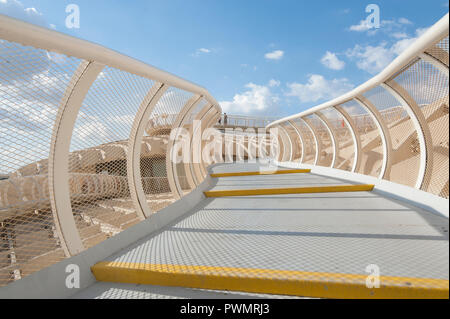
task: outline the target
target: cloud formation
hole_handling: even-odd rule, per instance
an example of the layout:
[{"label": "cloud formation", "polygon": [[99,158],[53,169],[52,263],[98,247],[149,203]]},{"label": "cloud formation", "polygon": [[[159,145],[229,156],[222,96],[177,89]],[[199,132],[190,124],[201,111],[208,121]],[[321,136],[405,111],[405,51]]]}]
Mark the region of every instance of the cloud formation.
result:
[{"label": "cloud formation", "polygon": [[270,52],[265,54],[265,58],[271,60],[278,60],[282,59],[284,55],[284,51],[280,50],[276,50],[272,52]]},{"label": "cloud formation", "polygon": [[198,49],[197,49],[195,53],[192,54],[192,56],[197,57],[203,54],[208,54],[212,52],[212,50],[207,48],[200,48]]},{"label": "cloud formation", "polygon": [[287,84],[289,91],[285,95],[296,97],[302,102],[316,102],[320,100],[328,100],[334,98],[343,94],[349,91],[354,88],[354,85],[346,78],[328,80],[321,75],[317,74],[311,74],[308,79],[307,83],[296,83],[296,82]]},{"label": "cloud formation", "polygon": [[322,57],[321,62],[324,66],[333,70],[342,70],[345,66],[345,62],[339,59],[336,54],[329,51],[327,51],[325,55]]},{"label": "cloud formation", "polygon": [[345,54],[349,58],[355,60],[358,68],[373,74],[375,74],[383,70],[386,66],[406,49],[422,35],[429,28],[420,28],[416,29],[415,36],[410,37],[405,34],[400,37],[401,39],[389,46],[387,42],[383,42],[376,46],[356,44],[353,48],[347,50]]},{"label": "cloud formation", "polygon": [[236,94],[231,101],[223,101],[219,103],[221,106],[224,112],[228,113],[248,115],[249,114],[268,114],[269,110],[274,110],[278,107],[279,101],[279,97],[271,91],[270,87],[276,86],[279,82],[275,80],[271,80],[267,86],[263,85],[259,85],[252,83],[245,84],[246,91],[240,94]]},{"label": "cloud formation", "polygon": [[0,0],[0,13],[23,21],[48,28],[48,24],[42,14],[37,9],[33,7],[25,8],[21,2],[17,0]]}]

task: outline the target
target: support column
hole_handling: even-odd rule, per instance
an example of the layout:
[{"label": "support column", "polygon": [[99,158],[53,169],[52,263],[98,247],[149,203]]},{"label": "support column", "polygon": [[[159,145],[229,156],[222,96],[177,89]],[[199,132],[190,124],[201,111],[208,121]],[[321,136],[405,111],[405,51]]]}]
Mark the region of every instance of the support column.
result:
[{"label": "support column", "polygon": [[393,160],[393,151],[392,140],[390,135],[389,130],[381,114],[378,110],[368,99],[361,95],[357,97],[356,96],[355,101],[369,113],[372,117],[379,130],[383,145],[384,152],[383,153],[383,162],[379,177],[381,179],[388,179],[389,177],[392,164]]},{"label": "support column", "polygon": [[[178,136],[180,131],[183,127],[185,120],[187,114],[188,114],[195,108],[202,98],[203,97],[199,95],[195,95],[190,99],[188,100],[183,108],[178,115],[172,127],[171,133],[167,147],[166,158],[166,166],[168,181],[170,187],[176,199],[183,197],[183,192],[179,182],[179,179],[176,167],[177,163],[173,163],[173,159],[175,159],[176,155],[174,151],[178,152],[178,149],[174,150],[175,140]],[[188,175],[188,172],[185,173]]]},{"label": "support column", "polygon": [[312,165],[317,165],[319,157],[319,144],[316,136],[313,129],[312,128],[309,123],[302,118],[300,118],[303,122],[308,128],[311,132],[314,140],[315,146],[315,157],[314,164]]},{"label": "support column", "polygon": [[420,146],[420,164],[418,176],[415,187],[419,189],[426,189],[430,180],[433,166],[433,147],[430,129],[422,112],[417,104],[404,88],[393,80],[381,84],[381,86],[394,96],[401,104],[409,116],[416,130]]},{"label": "support column", "polygon": [[[205,130],[209,128],[214,126],[214,125],[220,117],[221,115],[220,113],[216,111],[217,112],[212,113],[211,116],[207,122],[205,129]],[[207,173],[207,167],[203,159],[203,155],[201,158],[200,170],[203,177],[203,178],[206,177]],[[220,154],[222,157],[223,159],[223,154]],[[202,154],[203,152],[203,147],[202,149]]]},{"label": "support column", "polygon": [[127,166],[127,173],[130,192],[131,197],[135,205],[136,212],[139,218],[142,220],[148,217],[153,213],[148,205],[144,190],[143,190],[140,166],[140,159],[143,137],[148,120],[156,105],[167,89],[166,85],[157,82],[152,87],[147,94],[141,104],[136,115],[131,129],[128,143]]},{"label": "support column", "polygon": [[59,106],[53,129],[48,162],[48,175],[50,200],[56,229],[60,239],[62,248],[67,256],[72,256],[77,254],[84,250],[84,247],[74,220],[71,204],[69,182],[69,153],[72,135],[76,120],[83,101],[93,83],[105,66],[94,62],[83,61],[75,72],[66,90],[63,98]]},{"label": "support column", "polygon": [[330,136],[332,144],[333,151],[333,155],[332,160],[330,167],[333,168],[335,164],[336,160],[337,157],[339,153],[337,141],[336,137],[332,128],[331,124],[328,120],[325,115],[319,111],[314,114],[316,114],[318,118],[326,128]]},{"label": "support column", "polygon": [[[289,156],[286,156],[286,152],[287,151],[284,151],[283,155],[283,159],[285,159],[287,158],[289,162],[292,162],[293,149],[292,142],[289,135],[287,131],[284,127],[280,125],[280,128],[287,140],[287,143],[282,143],[286,146],[288,145],[289,147],[289,154],[288,152]],[[284,147],[285,150],[286,150],[286,147]]]},{"label": "support column", "polygon": [[449,67],[445,64],[431,55],[427,53],[421,53],[419,56],[421,59],[431,64],[448,77],[449,77]]},{"label": "support column", "polygon": [[[202,121],[204,117],[213,106],[209,102],[205,106],[196,116],[193,123],[192,130],[190,145],[190,150],[191,154],[190,159],[190,163],[188,163],[188,168],[192,176],[196,188],[201,182],[201,176],[196,173],[198,173],[195,169],[196,162],[199,162],[199,156],[201,156],[201,144],[202,140],[201,135],[202,131],[201,127],[202,125]],[[199,140],[196,138],[199,137]]]},{"label": "support column", "polygon": [[304,142],[301,133],[299,129],[293,121],[288,121],[289,124],[293,127],[297,134],[299,138],[301,145],[301,154],[299,162],[301,164],[303,162],[304,154]]},{"label": "support column", "polygon": [[362,149],[360,136],[356,126],[353,120],[349,114],[340,106],[335,106],[335,109],[342,115],[345,122],[348,127],[349,127],[352,137],[355,150],[354,151],[354,159],[353,166],[351,172],[358,172],[360,167],[361,159],[361,155]]},{"label": "support column", "polygon": [[317,131],[308,118],[302,118],[312,133],[315,141],[316,149],[316,153],[315,164],[313,165],[318,165],[320,160],[320,155],[322,151],[322,144],[319,138]]}]

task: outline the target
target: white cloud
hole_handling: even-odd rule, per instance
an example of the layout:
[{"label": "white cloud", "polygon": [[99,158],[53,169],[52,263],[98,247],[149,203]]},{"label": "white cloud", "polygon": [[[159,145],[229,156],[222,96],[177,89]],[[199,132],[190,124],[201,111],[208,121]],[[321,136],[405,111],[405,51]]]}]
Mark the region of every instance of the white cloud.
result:
[{"label": "white cloud", "polygon": [[16,0],[0,0],[0,13],[20,20],[28,22],[33,24],[42,26],[47,27],[48,25],[42,14],[34,7],[26,8],[24,6],[20,1]]},{"label": "white cloud", "polygon": [[268,85],[271,87],[279,87],[281,83],[279,80],[272,79],[270,80]]},{"label": "white cloud", "polygon": [[212,52],[212,49],[204,48],[200,48],[198,49],[197,49],[195,53],[192,54],[192,56],[197,57],[203,54],[208,54]]},{"label": "white cloud", "polygon": [[402,17],[398,19],[398,22],[401,24],[405,24],[409,25],[413,24],[411,21],[405,18]]},{"label": "white cloud", "polygon": [[280,60],[284,55],[284,51],[280,50],[276,50],[272,52],[270,52],[265,54],[265,58],[267,59],[274,60]]},{"label": "white cloud", "polygon": [[399,18],[390,20],[384,20],[380,21],[380,28],[370,27],[366,20],[361,20],[358,24],[349,26],[348,30],[358,32],[367,32],[368,35],[375,35],[378,31],[382,31],[386,33],[391,34],[395,32],[400,32],[404,30],[405,26],[414,24],[411,21],[403,17]]},{"label": "white cloud", "polygon": [[420,28],[416,29],[416,36],[419,37],[423,35],[430,27],[426,27],[424,28]]},{"label": "white cloud", "polygon": [[348,79],[344,78],[328,80],[321,75],[315,74],[310,75],[308,80],[306,84],[298,83],[290,83],[286,86],[291,90],[285,95],[297,97],[301,102],[315,102],[319,100],[326,100],[334,98],[343,94],[349,91],[354,88],[354,84],[350,83]]},{"label": "white cloud", "polygon": [[259,85],[253,83],[249,83],[244,87],[248,89],[241,94],[237,94],[234,96],[232,101],[223,101],[219,103],[221,106],[224,112],[228,113],[239,114],[258,114],[267,113],[269,109],[273,109],[277,108],[279,101],[278,96],[272,93],[269,86]]},{"label": "white cloud", "polygon": [[372,74],[376,73],[380,71],[391,62],[394,56],[393,52],[387,47],[387,43],[385,42],[380,45],[376,46],[372,46],[368,45],[367,46],[355,45],[355,47],[351,49],[347,50],[346,55],[350,58],[355,58],[357,67],[368,72]]},{"label": "white cloud", "polygon": [[335,70],[342,70],[345,66],[345,62],[339,59],[336,55],[337,54],[327,51],[325,55],[322,57],[321,62],[322,64],[328,68]]},{"label": "white cloud", "polygon": [[420,28],[416,29],[415,36],[411,37],[407,36],[389,46],[387,42],[383,42],[377,46],[365,45],[367,46],[356,45],[353,48],[346,51],[346,56],[356,60],[357,67],[370,73],[373,74],[377,73],[383,70],[394,58],[399,55],[420,37],[428,28]]},{"label": "white cloud", "polygon": [[398,39],[408,38],[407,37],[409,36],[404,32],[396,32],[390,35],[393,36],[391,37]]},{"label": "white cloud", "polygon": [[361,20],[359,24],[355,25],[351,25],[349,28],[350,31],[362,32],[370,29],[372,28],[368,25],[366,20]]}]

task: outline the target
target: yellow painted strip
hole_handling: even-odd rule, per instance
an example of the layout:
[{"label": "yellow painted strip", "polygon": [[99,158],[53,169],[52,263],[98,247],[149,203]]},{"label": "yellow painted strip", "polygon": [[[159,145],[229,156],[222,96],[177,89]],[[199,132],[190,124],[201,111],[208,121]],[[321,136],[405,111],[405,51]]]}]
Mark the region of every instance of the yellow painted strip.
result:
[{"label": "yellow painted strip", "polygon": [[281,188],[253,189],[227,190],[220,190],[208,191],[204,192],[206,197],[219,197],[242,196],[267,195],[288,194],[318,193],[341,192],[373,191],[374,185],[364,184],[359,185],[343,185],[329,186],[307,187]]},{"label": "yellow painted strip", "polygon": [[366,288],[367,275],[295,271],[266,269],[179,265],[150,264],[118,262],[99,262],[91,268],[94,275],[98,281],[184,287],[219,290],[242,291],[246,292],[291,295],[312,297],[333,298],[418,298],[449,299],[449,280],[440,279],[380,276],[380,288]]},{"label": "yellow painted strip", "polygon": [[224,177],[243,176],[266,175],[276,175],[283,174],[304,173],[309,173],[312,171],[309,169],[295,169],[293,170],[286,170],[266,171],[242,172],[219,173],[215,173],[211,174],[211,177]]}]

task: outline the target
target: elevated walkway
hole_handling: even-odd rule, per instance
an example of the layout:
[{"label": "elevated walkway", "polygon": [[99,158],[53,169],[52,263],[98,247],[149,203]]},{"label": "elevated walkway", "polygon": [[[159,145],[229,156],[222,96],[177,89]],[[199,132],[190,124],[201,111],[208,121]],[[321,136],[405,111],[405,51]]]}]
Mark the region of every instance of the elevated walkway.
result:
[{"label": "elevated walkway", "polygon": [[[86,289],[81,295],[92,297],[93,289],[103,293],[119,289],[119,284],[135,284],[298,296],[341,298],[438,298],[448,298],[449,251],[448,242],[448,219],[372,192],[360,191],[337,192],[213,197],[205,199],[175,222],[157,232],[150,235],[92,267],[93,272],[98,281],[105,282],[100,290],[97,286]],[[362,186],[351,182],[308,173],[267,174],[219,177],[210,191],[265,189],[338,186]],[[212,174],[265,171],[256,164],[220,164],[211,169]],[[380,288],[366,288],[368,265],[376,265],[380,272]]]}]

